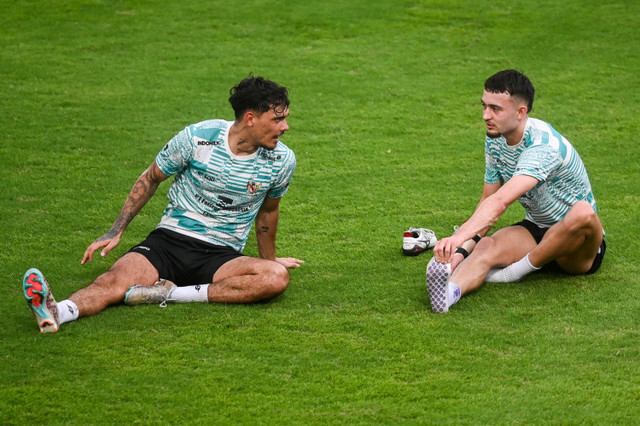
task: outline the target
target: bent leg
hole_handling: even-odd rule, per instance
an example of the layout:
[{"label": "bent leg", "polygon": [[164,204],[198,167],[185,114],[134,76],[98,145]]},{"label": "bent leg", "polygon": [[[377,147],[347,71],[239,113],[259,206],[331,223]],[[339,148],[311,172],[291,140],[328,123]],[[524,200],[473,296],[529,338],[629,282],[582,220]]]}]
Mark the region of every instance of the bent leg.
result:
[{"label": "bent leg", "polygon": [[532,264],[539,267],[555,260],[561,269],[570,274],[582,274],[588,272],[594,261],[603,238],[602,224],[596,213],[588,202],[580,201],[574,205],[563,219],[548,230],[539,244],[529,255],[529,259]]},{"label": "bent leg", "polygon": [[275,297],[285,291],[289,282],[289,274],[287,268],[278,262],[251,257],[243,256],[232,260],[226,263],[215,272],[212,283],[208,288],[208,302],[227,303],[251,303]]},{"label": "bent leg", "polygon": [[95,315],[110,306],[122,302],[126,291],[135,284],[151,285],[158,280],[158,272],[143,255],[129,252],[115,262],[109,270],[98,277],[93,283],[71,295],[69,299],[77,305],[80,317]]},{"label": "bent leg", "polygon": [[451,276],[450,281],[458,285],[463,295],[480,287],[490,269],[496,267],[503,267],[519,260],[536,247],[536,242],[529,232],[522,226],[510,226],[499,230],[490,237],[483,237],[478,243],[471,254],[465,260],[460,263]]}]

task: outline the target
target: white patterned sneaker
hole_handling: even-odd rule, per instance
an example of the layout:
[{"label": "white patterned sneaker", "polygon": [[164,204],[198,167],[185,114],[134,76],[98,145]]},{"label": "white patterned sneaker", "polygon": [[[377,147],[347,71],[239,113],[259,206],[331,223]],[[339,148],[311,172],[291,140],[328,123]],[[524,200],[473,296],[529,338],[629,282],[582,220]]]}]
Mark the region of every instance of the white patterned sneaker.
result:
[{"label": "white patterned sneaker", "polygon": [[35,316],[39,326],[41,333],[53,332],[57,332],[60,325],[57,304],[51,293],[48,283],[41,272],[37,268],[32,268],[26,272],[23,281],[23,290],[26,301]]},{"label": "white patterned sneaker", "polygon": [[165,279],[161,279],[151,286],[139,285],[135,285],[129,288],[124,297],[124,303],[129,306],[133,306],[143,304],[158,304],[164,307],[174,289],[177,287],[173,282]]},{"label": "white patterned sneaker", "polygon": [[[451,263],[444,264],[437,261],[434,256],[427,265],[426,272],[426,283],[427,289],[430,299],[432,310],[437,313],[446,313],[453,302],[454,301],[449,300],[448,281],[451,274]],[[457,298],[461,297],[458,293]]]},{"label": "white patterned sneaker", "polygon": [[424,228],[416,228],[410,227],[409,230],[405,231],[403,235],[403,246],[402,251],[405,256],[416,256],[434,247],[437,242],[436,234],[432,230]]}]

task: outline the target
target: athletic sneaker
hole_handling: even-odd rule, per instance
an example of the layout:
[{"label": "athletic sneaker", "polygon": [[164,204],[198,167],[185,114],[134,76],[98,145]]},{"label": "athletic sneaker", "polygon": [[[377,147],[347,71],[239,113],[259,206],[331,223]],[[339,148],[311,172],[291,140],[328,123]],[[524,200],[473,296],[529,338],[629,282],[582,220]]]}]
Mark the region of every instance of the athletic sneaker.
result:
[{"label": "athletic sneaker", "polygon": [[23,281],[23,290],[26,301],[34,314],[38,323],[41,333],[52,332],[57,332],[60,325],[57,304],[51,293],[48,283],[41,272],[37,268],[32,268],[26,272]]},{"label": "athletic sneaker", "polygon": [[434,247],[437,241],[436,235],[432,230],[424,228],[414,228],[412,227],[403,233],[403,246],[402,251],[405,256],[416,256]]},{"label": "athletic sneaker", "polygon": [[426,270],[426,277],[427,289],[430,299],[432,310],[437,313],[443,313],[447,312],[453,301],[449,299],[448,281],[452,271],[450,263],[445,264],[439,262],[433,257],[428,264]]},{"label": "athletic sneaker", "polygon": [[136,285],[132,286],[126,293],[124,299],[124,303],[129,306],[133,306],[143,304],[156,304],[165,305],[169,298],[172,292],[177,286],[171,281],[165,279],[160,279],[152,286]]}]

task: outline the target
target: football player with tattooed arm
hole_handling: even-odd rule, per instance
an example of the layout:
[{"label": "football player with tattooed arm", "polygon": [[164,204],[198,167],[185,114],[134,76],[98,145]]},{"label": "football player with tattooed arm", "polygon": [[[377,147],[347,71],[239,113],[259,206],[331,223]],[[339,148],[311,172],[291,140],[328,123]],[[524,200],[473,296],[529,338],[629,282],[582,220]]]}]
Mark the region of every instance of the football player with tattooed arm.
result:
[{"label": "football player with tattooed arm", "polygon": [[[57,304],[40,270],[30,269],[24,276],[23,289],[26,300],[37,320],[41,332],[56,332],[61,324],[98,313],[114,304],[136,305],[145,303],[192,302],[249,303],[272,298],[284,292],[289,283],[288,269],[298,267],[304,262],[298,259],[276,257],[275,243],[281,197],[287,192],[296,164],[294,153],[278,139],[288,130],[289,101],[287,88],[260,77],[249,76],[231,89],[229,99],[235,114],[235,121],[209,120],[188,126],[169,141],[135,183],[120,213],[109,232],[92,243],[83,255],[82,264],[91,261],[96,250],[104,257],[118,245],[127,226],[153,195],[160,184],[171,176],[175,176],[168,193],[169,202],[158,225],[143,242],[133,247],[91,284]],[[253,222],[255,222],[259,258],[242,255]]]},{"label": "football player with tattooed arm", "polygon": [[[465,294],[477,289],[485,282],[515,282],[553,261],[564,272],[575,275],[595,273],[601,265],[606,249],[604,233],[587,173],[582,160],[570,142],[546,122],[529,117],[534,98],[534,87],[525,75],[515,70],[504,70],[486,80],[482,98],[483,116],[486,125],[484,186],[480,200],[473,214],[452,236],[438,241],[434,248],[434,255],[427,267],[427,287],[433,312],[444,313]],[[497,231],[490,236],[485,236],[505,211],[517,199],[526,210],[526,218],[522,221]]]}]

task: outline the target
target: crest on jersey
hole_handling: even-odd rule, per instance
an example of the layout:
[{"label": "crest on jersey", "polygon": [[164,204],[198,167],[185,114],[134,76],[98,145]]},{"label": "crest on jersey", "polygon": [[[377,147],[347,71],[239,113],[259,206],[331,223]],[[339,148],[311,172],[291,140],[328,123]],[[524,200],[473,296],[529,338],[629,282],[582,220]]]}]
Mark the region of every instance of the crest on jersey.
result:
[{"label": "crest on jersey", "polygon": [[258,184],[254,181],[249,181],[246,186],[248,195],[249,194],[253,194],[261,188],[262,184]]}]

